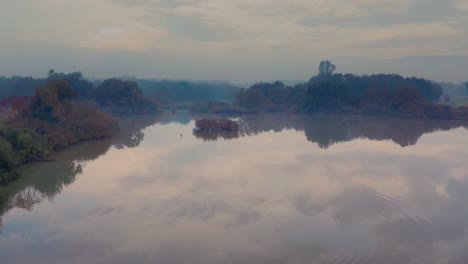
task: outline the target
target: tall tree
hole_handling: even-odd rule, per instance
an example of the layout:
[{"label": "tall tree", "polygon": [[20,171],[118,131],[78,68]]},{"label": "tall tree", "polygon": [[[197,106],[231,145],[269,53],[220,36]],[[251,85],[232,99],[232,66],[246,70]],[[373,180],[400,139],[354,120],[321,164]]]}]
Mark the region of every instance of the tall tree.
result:
[{"label": "tall tree", "polygon": [[328,60],[324,60],[326,61],[322,61],[319,66],[319,75],[320,77],[331,76],[336,69],[336,68],[337,67]]}]

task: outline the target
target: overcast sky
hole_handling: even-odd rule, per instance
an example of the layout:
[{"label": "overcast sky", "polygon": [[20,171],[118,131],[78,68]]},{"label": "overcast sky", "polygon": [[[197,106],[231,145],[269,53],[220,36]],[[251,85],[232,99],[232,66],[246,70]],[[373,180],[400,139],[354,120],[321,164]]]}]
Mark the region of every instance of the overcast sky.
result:
[{"label": "overcast sky", "polygon": [[[106,77],[128,75],[144,77],[198,79],[223,79],[237,82],[280,79],[287,80],[306,79],[314,73],[320,60],[328,58],[347,62],[343,70],[354,71],[348,58],[356,58],[356,72],[366,71],[366,60],[376,61],[410,56],[449,55],[462,57],[468,55],[468,0],[132,0],[0,0],[0,75],[23,75],[44,76],[49,69],[53,68],[57,71],[81,71],[89,77]],[[446,80],[461,81],[464,75],[468,80],[468,69],[443,67],[439,76],[421,73],[426,76]]]}]

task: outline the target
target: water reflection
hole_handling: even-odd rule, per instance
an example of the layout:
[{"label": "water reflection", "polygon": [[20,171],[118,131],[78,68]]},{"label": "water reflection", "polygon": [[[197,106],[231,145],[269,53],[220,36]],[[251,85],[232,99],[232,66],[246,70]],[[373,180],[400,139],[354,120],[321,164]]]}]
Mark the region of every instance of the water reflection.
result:
[{"label": "water reflection", "polygon": [[63,188],[74,183],[76,176],[83,172],[83,167],[87,162],[95,160],[101,156],[106,154],[111,147],[118,149],[131,148],[137,147],[144,138],[144,129],[158,122],[161,116],[140,116],[121,120],[121,129],[120,133],[117,137],[80,144],[68,150],[55,155],[53,160],[47,162],[42,167],[37,164],[30,164],[19,169],[20,179],[6,187],[1,187],[2,197],[0,195],[0,232],[2,227],[2,221],[1,217],[4,213],[13,208],[19,208],[28,210],[32,210],[35,204],[39,203],[44,199],[53,199],[53,197],[61,192]]},{"label": "water reflection", "polygon": [[236,132],[220,131],[213,132],[209,132],[203,131],[201,132],[195,132],[192,134],[196,137],[205,141],[215,141],[223,139],[224,140],[231,140],[239,138],[240,133]]},{"label": "water reflection", "polygon": [[[240,125],[240,129],[239,133],[224,132],[208,133],[200,133],[194,134],[196,137],[206,141],[214,141],[220,139],[230,140],[243,136],[251,136],[270,131],[279,132],[290,129],[304,132],[308,141],[316,143],[322,148],[326,149],[335,144],[354,140],[360,138],[364,138],[374,140],[390,140],[403,147],[415,145],[420,137],[425,134],[437,131],[445,131],[461,127],[468,128],[468,123],[464,121],[436,120],[420,119],[405,119],[368,117],[345,115],[311,115],[289,114],[276,113],[278,114],[250,115],[244,116],[239,119]],[[214,118],[218,117],[213,115]]]},{"label": "water reflection", "polygon": [[[468,149],[467,132],[461,123],[350,117],[300,116],[279,115],[273,116],[247,116],[240,119],[242,129],[237,140],[204,141],[192,136],[193,121],[187,122],[187,113],[157,117],[160,123],[144,130],[144,136],[131,128],[125,139],[95,142],[64,153],[55,162],[30,167],[36,172],[20,180],[31,184],[18,183],[17,196],[10,197],[15,206],[31,210],[25,217],[14,208],[4,214],[5,226],[0,238],[0,258],[7,263],[310,263],[403,263],[467,263],[466,246],[468,242]],[[43,187],[48,181],[57,182],[60,187]],[[64,188],[65,182],[73,183]],[[43,198],[54,199],[50,203]]]}]

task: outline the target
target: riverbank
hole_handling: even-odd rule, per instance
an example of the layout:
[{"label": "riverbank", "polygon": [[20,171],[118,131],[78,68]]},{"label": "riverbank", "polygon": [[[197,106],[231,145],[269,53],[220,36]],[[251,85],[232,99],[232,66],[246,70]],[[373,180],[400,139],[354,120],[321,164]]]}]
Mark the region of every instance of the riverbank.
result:
[{"label": "riverbank", "polygon": [[6,185],[19,177],[15,172],[16,167],[32,162],[46,160],[50,154],[67,148],[78,143],[115,136],[119,130],[119,121],[115,116],[120,117],[159,112],[159,107],[155,101],[143,98],[141,90],[135,83],[112,79],[102,83],[99,87],[89,91],[89,96],[86,100],[79,97],[78,93],[70,83],[64,80],[51,80],[43,87],[37,89],[34,97],[6,100],[1,109],[4,117],[0,130],[0,185]]}]

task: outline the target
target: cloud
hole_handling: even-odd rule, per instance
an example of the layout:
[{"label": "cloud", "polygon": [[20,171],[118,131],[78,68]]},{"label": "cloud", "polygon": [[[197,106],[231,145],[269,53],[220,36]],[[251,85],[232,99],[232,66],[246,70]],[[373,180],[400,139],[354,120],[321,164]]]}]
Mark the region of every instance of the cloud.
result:
[{"label": "cloud", "polygon": [[110,49],[138,51],[141,51],[157,45],[153,40],[160,36],[164,36],[165,32],[164,31],[148,27],[134,27],[132,28],[124,26],[122,27],[105,27],[101,28],[96,32],[86,37],[83,41],[77,45],[84,48],[101,49]]},{"label": "cloud", "polygon": [[[8,68],[0,70],[20,74],[13,70],[19,69],[30,74],[45,71],[36,66],[31,71],[33,62],[19,59],[29,52],[33,54],[39,53],[54,56],[59,52],[67,55],[65,61],[79,61],[86,52],[91,59],[86,66],[99,63],[100,58],[93,58],[94,53],[115,52],[112,62],[125,54],[137,52],[144,55],[140,67],[133,67],[137,73],[158,77],[159,72],[148,73],[148,64],[154,69],[162,69],[170,74],[159,77],[180,78],[247,80],[278,79],[304,79],[309,77],[310,71],[321,59],[343,57],[390,58],[425,55],[447,55],[468,56],[468,34],[466,13],[468,6],[465,0],[280,0],[87,0],[78,1],[58,0],[41,0],[33,1],[20,0],[3,3],[0,12],[0,35],[3,39],[0,54],[7,65],[18,65],[18,69]],[[118,69],[118,65],[108,65],[109,71],[122,75],[128,74]],[[156,63],[161,54],[168,57],[168,61]],[[71,62],[67,62],[68,67],[84,67]],[[171,62],[175,65],[171,69],[165,70]],[[15,61],[6,61],[6,56]]]},{"label": "cloud", "polygon": [[[229,0],[225,1],[207,0],[176,1],[168,6],[166,1],[139,1],[133,5],[144,7],[148,11],[147,22],[163,16],[164,25],[170,33],[188,38],[194,41],[209,41],[230,40],[230,45],[238,48],[248,46],[252,47],[279,46],[290,48],[300,48],[304,50],[308,47],[313,47],[309,52],[320,54],[332,48],[335,54],[343,55],[353,51],[359,54],[361,44],[368,40],[374,45],[378,45],[374,38],[410,40],[406,46],[418,47],[419,43],[415,39],[436,41],[430,48],[433,52],[441,43],[454,42],[452,37],[466,38],[466,31],[458,28],[457,17],[461,12],[457,0],[443,1],[400,0],[396,1],[382,0],[378,1],[360,0],[345,1],[337,0],[326,1],[320,0],[310,1],[306,0],[284,1],[280,0],[266,1]],[[118,0],[118,3],[129,2]],[[385,42],[382,48],[386,48]],[[369,55],[375,57],[375,53]]]}]

